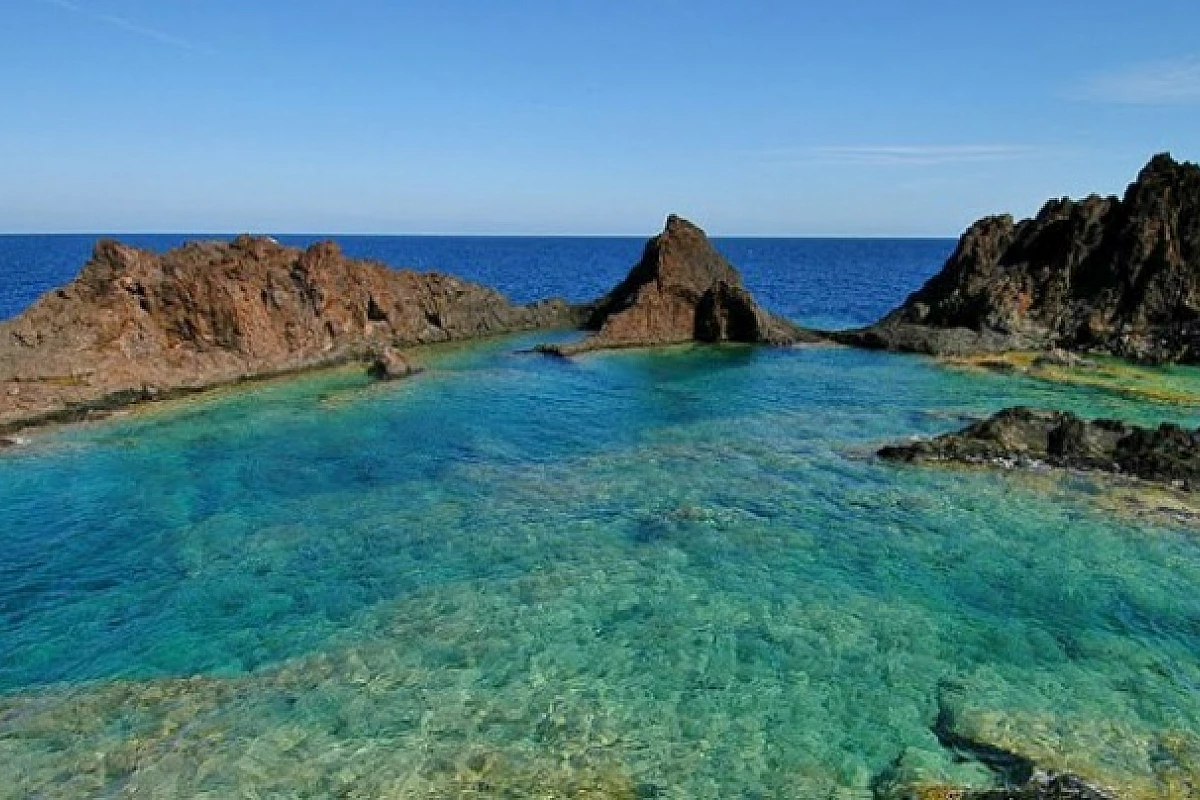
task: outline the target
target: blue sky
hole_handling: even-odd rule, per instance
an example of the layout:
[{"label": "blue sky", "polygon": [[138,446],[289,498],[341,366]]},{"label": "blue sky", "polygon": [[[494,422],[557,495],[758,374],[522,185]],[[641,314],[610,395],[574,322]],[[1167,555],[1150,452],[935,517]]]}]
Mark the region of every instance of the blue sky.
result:
[{"label": "blue sky", "polygon": [[1153,152],[1167,150],[1191,161],[1200,157],[1200,3],[1191,2],[868,2],[491,0],[426,2],[361,0],[0,0],[0,231],[174,231],[568,233],[649,233],[673,210],[722,235],[953,235],[985,212],[1032,213],[1048,196],[1119,192]]}]

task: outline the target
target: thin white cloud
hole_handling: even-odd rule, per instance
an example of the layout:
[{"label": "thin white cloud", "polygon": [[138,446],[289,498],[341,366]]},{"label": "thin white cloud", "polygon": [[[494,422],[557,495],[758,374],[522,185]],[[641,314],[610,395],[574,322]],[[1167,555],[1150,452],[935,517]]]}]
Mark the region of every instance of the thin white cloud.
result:
[{"label": "thin white cloud", "polygon": [[1175,105],[1200,103],[1200,56],[1190,56],[1180,58],[1144,63],[1121,70],[1093,76],[1082,83],[1072,94],[1073,99],[1087,101],[1134,105]]},{"label": "thin white cloud", "polygon": [[40,2],[82,15],[98,22],[104,23],[171,47],[202,55],[216,55],[215,51],[182,38],[121,16],[100,12],[95,12],[70,0],[40,0]]},{"label": "thin white cloud", "polygon": [[802,164],[831,164],[877,166],[923,167],[956,164],[991,162],[1019,159],[1036,155],[1041,151],[1028,146],[997,144],[967,144],[963,145],[850,145],[820,146],[769,151],[761,154],[769,160]]}]

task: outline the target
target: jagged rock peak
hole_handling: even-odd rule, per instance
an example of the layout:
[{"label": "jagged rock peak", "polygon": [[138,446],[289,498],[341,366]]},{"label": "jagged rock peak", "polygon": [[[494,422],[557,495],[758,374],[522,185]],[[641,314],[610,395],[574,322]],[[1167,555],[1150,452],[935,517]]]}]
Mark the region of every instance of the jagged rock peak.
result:
[{"label": "jagged rock peak", "polygon": [[702,229],[675,214],[668,216],[663,232],[648,241],[638,262],[624,280],[598,303],[585,326],[596,333],[577,345],[543,347],[549,352],[567,355],[596,349],[666,345],[692,341],[731,341],[781,344],[793,342],[803,335],[795,326],[762,310],[743,286],[740,274],[713,246]]},{"label": "jagged rock peak", "polygon": [[1048,201],[1034,218],[1016,222],[1009,216],[987,217],[970,227],[941,271],[875,326],[839,336],[850,344],[950,354],[1001,350],[1062,348],[1109,353],[1151,362],[1200,362],[1200,167],[1161,153],[1150,160],[1121,198],[1094,195],[1078,200],[1064,198]]}]

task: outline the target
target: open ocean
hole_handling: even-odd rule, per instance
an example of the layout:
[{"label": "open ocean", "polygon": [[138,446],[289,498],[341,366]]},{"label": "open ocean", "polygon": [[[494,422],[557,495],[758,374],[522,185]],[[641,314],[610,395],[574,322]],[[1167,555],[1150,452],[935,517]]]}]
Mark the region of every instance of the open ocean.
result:
[{"label": "open ocean", "polygon": [[[838,326],[867,324],[880,316],[936,271],[954,249],[954,239],[775,239],[716,239],[721,250],[741,270],[748,285],[772,310],[808,323]],[[380,261],[394,267],[447,272],[497,288],[518,303],[559,296],[578,302],[596,299],[617,284],[639,258],[646,239],[630,237],[539,237],[317,236],[280,235],[281,243],[303,247],[325,238],[335,238],[349,256]],[[96,235],[0,236],[0,320],[15,315],[41,293],[71,280],[90,256]],[[131,245],[162,251],[197,238],[233,238],[210,235],[133,235],[112,237]]]},{"label": "open ocean", "polygon": [[[551,359],[516,352],[559,332],[424,349],[425,374],[397,384],[371,384],[359,369],[336,369],[150,407],[111,421],[51,431],[0,457],[0,797],[357,797],[882,798],[893,783],[992,785],[998,776],[937,738],[939,719],[963,736],[1114,785],[1131,797],[1194,798],[1200,782],[1200,534],[1194,523],[1155,511],[1155,496],[1135,503],[1088,476],[893,466],[870,457],[881,443],[958,428],[967,419],[1019,403],[1147,422],[1200,423],[1200,373],[1183,367],[1153,373],[1176,390],[1163,396],[948,368],[926,358],[837,348],[689,347]],[[952,240],[724,240],[716,240],[765,305],[807,325],[846,326],[874,321],[942,266]],[[587,300],[615,285],[639,256],[642,239],[339,237],[347,254],[478,279],[523,302],[551,294]],[[76,273],[91,250],[93,236],[0,236],[0,319]],[[126,236],[121,240],[162,249],[188,236]]]}]

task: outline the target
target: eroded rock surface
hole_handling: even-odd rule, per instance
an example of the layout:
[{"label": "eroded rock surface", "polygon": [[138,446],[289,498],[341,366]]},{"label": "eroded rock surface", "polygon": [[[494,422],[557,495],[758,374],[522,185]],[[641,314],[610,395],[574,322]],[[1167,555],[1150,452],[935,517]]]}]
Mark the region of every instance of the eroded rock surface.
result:
[{"label": "eroded rock surface", "polygon": [[1035,218],[1017,222],[1010,216],[989,217],[972,225],[943,269],[881,322],[862,330],[833,334],[840,341],[853,345],[947,355],[1048,348],[1101,352],[1149,362],[1200,363],[1200,167],[1163,155],[1154,156],[1122,198],[1093,196],[1077,201],[1065,198],[1049,201]]},{"label": "eroded rock surface", "polygon": [[641,259],[622,282],[596,305],[584,327],[596,333],[576,344],[542,346],[543,351],[565,356],[592,350],[667,345],[694,341],[763,343],[781,345],[818,338],[761,308],[742,284],[741,275],[715,250],[701,229],[674,214],[668,218],[664,232],[648,241]]},{"label": "eroded rock surface", "polygon": [[581,312],[559,300],[518,307],[494,290],[442,274],[393,270],[385,265],[349,259],[330,241],[303,250],[283,246],[271,239],[242,236],[230,243],[195,242],[161,255],[105,240],[99,242],[90,261],[72,283],[43,297],[19,317],[0,324],[0,433],[34,422],[81,415],[84,409],[113,407],[189,389],[360,358],[385,347],[457,340],[536,328],[578,326]]},{"label": "eroded rock surface", "polygon": [[914,462],[952,462],[1006,466],[1049,466],[1127,475],[1189,491],[1200,490],[1200,431],[1192,432],[1166,422],[1155,430],[1108,419],[1087,421],[1069,412],[1041,410],[1018,407],[1002,411],[961,431],[911,443],[884,447],[879,452],[880,457],[890,460]]}]

